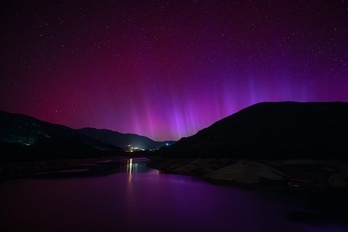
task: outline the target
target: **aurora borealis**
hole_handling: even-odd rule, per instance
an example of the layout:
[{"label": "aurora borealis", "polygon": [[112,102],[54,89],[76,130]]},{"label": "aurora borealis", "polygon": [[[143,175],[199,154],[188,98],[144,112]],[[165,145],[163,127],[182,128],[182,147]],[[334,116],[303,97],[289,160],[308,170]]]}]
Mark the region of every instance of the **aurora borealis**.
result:
[{"label": "aurora borealis", "polygon": [[61,124],[74,128],[88,127],[105,128],[124,133],[136,133],[157,140],[176,140],[184,136],[189,136],[219,120],[243,108],[258,102],[269,101],[348,101],[348,0],[254,0],[246,1],[193,0],[171,1],[167,0],[61,1],[5,1],[1,6],[1,29],[0,110],[26,114],[49,122]]}]

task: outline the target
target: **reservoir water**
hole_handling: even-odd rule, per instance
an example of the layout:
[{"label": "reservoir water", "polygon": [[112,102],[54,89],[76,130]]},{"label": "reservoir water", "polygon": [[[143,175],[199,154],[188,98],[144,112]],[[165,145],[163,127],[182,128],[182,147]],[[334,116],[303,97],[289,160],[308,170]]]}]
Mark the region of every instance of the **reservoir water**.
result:
[{"label": "reservoir water", "polygon": [[[162,174],[156,170],[147,168],[143,159],[129,159],[114,163],[116,172],[112,174],[103,176],[75,176],[63,177],[67,172],[61,172],[62,178],[43,176],[39,178],[8,180],[0,183],[0,231],[9,232],[15,231],[56,232],[82,231],[91,232],[162,231],[166,232],[205,231],[213,231],[217,232],[230,231],[238,232],[243,231],[333,231],[348,231],[348,225],[343,223],[299,220],[292,216],[298,212],[306,215],[311,213],[311,209],[307,202],[298,197],[287,194],[275,194],[269,191],[254,191],[238,188],[211,184],[196,178],[178,175]],[[85,170],[71,170],[77,173]]]}]

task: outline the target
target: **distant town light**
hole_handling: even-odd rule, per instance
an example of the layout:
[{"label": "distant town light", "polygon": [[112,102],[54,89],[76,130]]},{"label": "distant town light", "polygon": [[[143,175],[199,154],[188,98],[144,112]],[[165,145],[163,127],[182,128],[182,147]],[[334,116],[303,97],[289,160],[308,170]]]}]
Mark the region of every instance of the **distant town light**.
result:
[{"label": "distant town light", "polygon": [[144,151],[146,150],[142,148],[136,146],[128,145],[128,149],[125,151],[129,152]]}]

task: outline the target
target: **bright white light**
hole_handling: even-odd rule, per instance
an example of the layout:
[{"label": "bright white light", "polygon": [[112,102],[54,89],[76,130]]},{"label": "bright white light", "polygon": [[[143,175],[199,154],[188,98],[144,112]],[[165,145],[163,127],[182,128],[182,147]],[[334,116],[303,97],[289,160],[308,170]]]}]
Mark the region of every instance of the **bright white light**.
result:
[{"label": "bright white light", "polygon": [[133,158],[129,159],[127,167],[128,170],[128,174],[132,174],[133,172],[133,163],[132,159]]}]

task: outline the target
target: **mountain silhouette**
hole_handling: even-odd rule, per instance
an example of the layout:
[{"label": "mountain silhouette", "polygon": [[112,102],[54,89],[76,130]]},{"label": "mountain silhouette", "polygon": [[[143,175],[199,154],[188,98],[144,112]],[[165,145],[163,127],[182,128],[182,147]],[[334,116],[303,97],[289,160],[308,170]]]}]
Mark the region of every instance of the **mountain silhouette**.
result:
[{"label": "mountain silhouette", "polygon": [[166,141],[160,142],[152,140],[148,137],[142,136],[135,134],[125,134],[105,129],[86,128],[78,129],[78,131],[84,134],[94,138],[125,149],[128,149],[129,146],[136,147],[140,149],[157,149],[161,147],[171,145],[175,143],[174,141]]},{"label": "mountain silhouette", "polygon": [[79,158],[110,154],[118,154],[122,153],[122,149],[113,145],[100,141],[82,134],[71,128],[46,122],[27,116],[20,114],[14,114],[0,111],[0,152],[1,150],[0,160],[5,161],[22,161],[37,160],[57,158]]},{"label": "mountain silhouette", "polygon": [[321,102],[298,103],[294,102],[281,102],[273,103],[267,102],[253,105],[242,110],[215,123],[209,127],[200,131],[196,134],[190,137],[181,139],[174,145],[162,150],[161,154],[168,157],[179,157],[194,158],[199,157],[224,158],[256,158],[265,159],[302,158],[334,158],[332,157],[344,158],[348,158],[348,103],[336,102],[321,103]]}]

